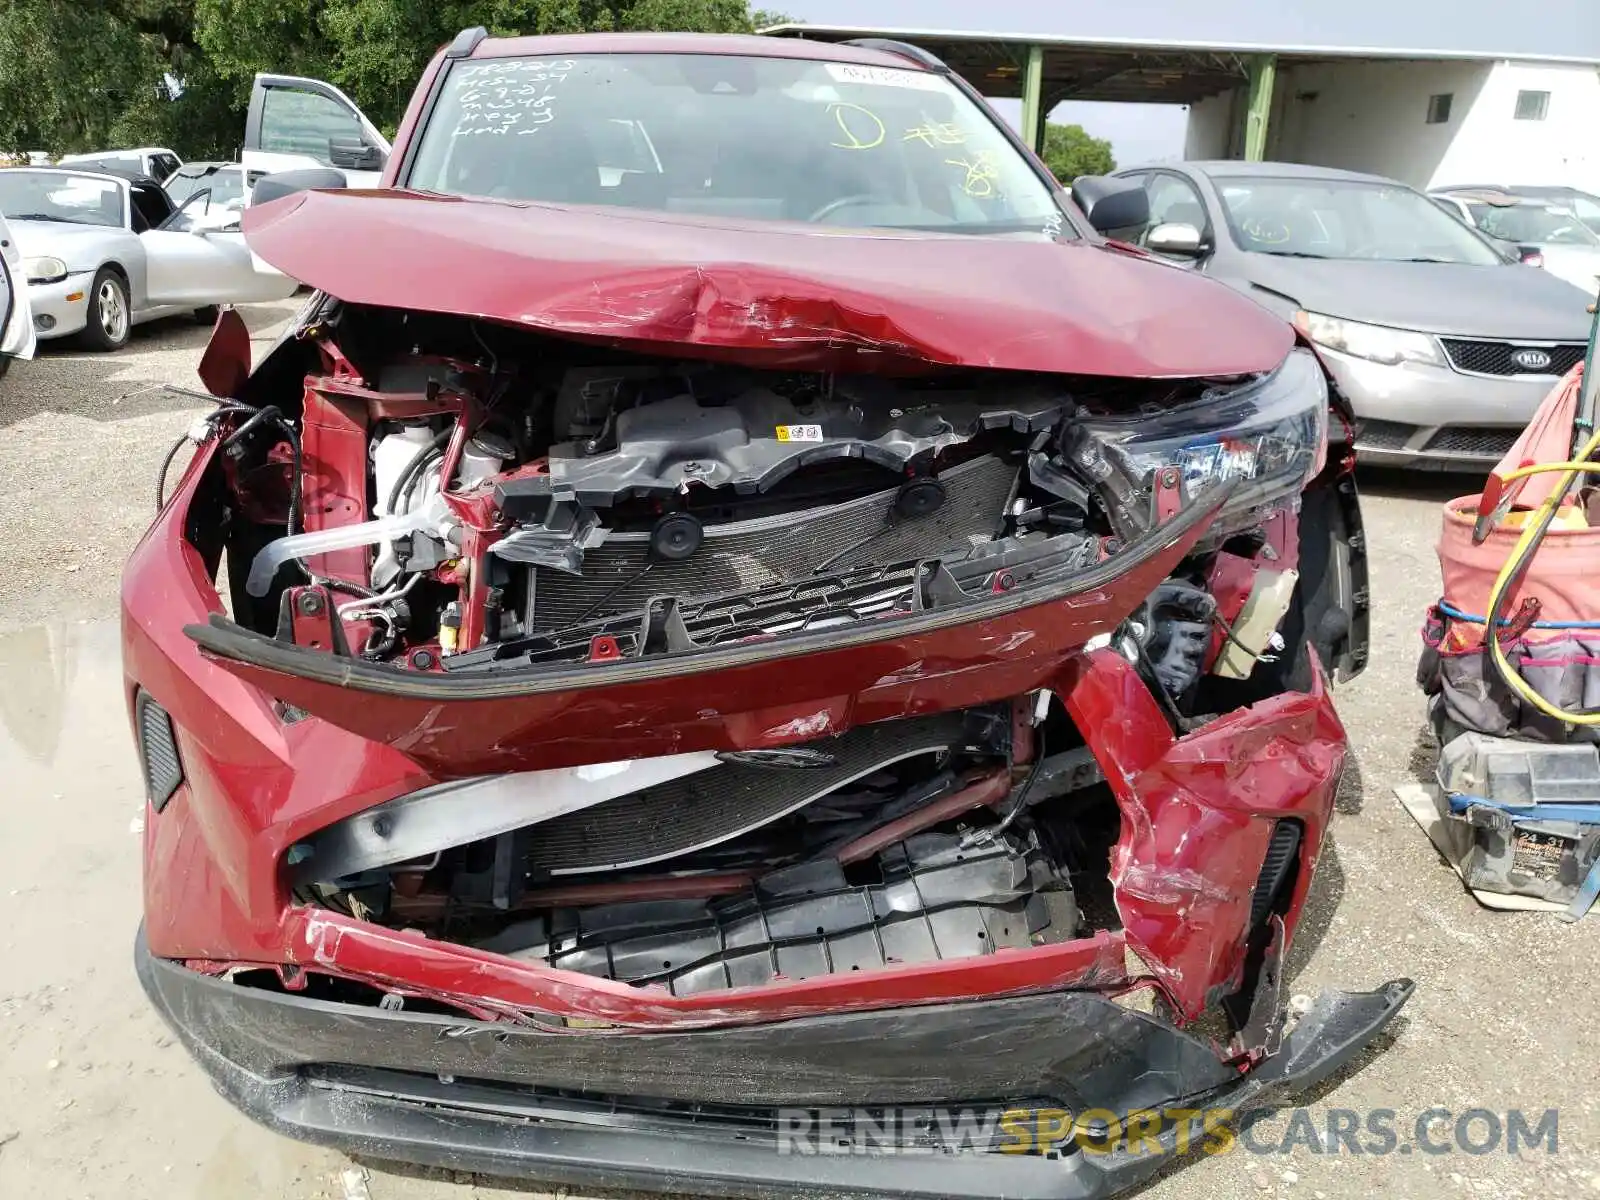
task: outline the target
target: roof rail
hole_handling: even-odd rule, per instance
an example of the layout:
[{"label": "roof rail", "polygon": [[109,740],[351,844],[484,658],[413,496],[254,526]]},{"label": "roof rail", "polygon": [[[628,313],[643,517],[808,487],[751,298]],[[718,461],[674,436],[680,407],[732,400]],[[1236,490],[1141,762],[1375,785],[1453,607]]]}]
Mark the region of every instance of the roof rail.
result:
[{"label": "roof rail", "polygon": [[871,37],[846,40],[840,44],[894,54],[911,60],[928,69],[948,73],[950,69],[941,59],[924,49],[906,42],[890,39]]},{"label": "roof rail", "polygon": [[445,57],[453,59],[470,57],[480,43],[489,36],[485,27],[478,26],[461,30],[445,50]]}]

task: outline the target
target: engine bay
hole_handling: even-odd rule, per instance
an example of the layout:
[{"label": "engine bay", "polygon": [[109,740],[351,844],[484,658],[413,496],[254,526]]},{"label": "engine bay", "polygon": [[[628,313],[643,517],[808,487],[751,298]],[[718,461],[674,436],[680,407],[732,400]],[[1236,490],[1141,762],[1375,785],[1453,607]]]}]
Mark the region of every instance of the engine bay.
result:
[{"label": "engine bay", "polygon": [[[345,305],[317,295],[295,334],[212,419],[227,517],[212,539],[225,566],[233,621],[257,636],[413,676],[513,680],[559,665],[602,674],[613,665],[836,631],[1001,601],[1098,569],[1201,498],[1225,496],[1195,548],[1104,641],[1134,666],[1178,734],[1308,681],[1308,655],[1336,656],[1351,634],[1328,579],[1300,582],[1307,495],[1320,522],[1336,494],[1327,460],[1328,388],[1312,355],[1296,349],[1276,372],[1239,379],[1133,380],[950,369],[897,375],[774,370],[640,353],[459,319]],[[1054,944],[1118,923],[1108,878],[1120,813],[1059,697],[1032,690],[1009,699],[834,731],[797,722],[772,748],[632,758],[619,743],[609,762],[444,781],[330,825],[292,847],[284,869],[301,902],[571,971],[684,994]]]}]

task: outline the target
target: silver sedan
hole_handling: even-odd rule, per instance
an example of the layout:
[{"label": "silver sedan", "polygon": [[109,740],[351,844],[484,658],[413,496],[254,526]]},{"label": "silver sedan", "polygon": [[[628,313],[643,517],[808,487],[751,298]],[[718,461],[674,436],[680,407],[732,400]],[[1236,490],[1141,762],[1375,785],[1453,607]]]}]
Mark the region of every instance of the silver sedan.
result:
[{"label": "silver sedan", "polygon": [[297,283],[254,258],[243,240],[236,206],[212,206],[207,191],[195,192],[175,212],[165,192],[152,181],[50,168],[0,170],[0,205],[20,249],[37,336],[42,340],[78,334],[93,348],[112,350],[125,344],[134,324],[189,311],[208,318],[217,305],[282,300],[293,293]]},{"label": "silver sedan", "polygon": [[1448,216],[1423,195],[1394,180],[1317,166],[1263,162],[1190,162],[1138,168],[1118,174],[1141,183],[1150,196],[1150,223],[1131,235],[1150,251],[1227,283],[1289,320],[1316,347],[1357,418],[1357,454],[1367,464],[1469,469],[1488,468],[1508,450],[1554,382],[1584,356],[1589,326],[1586,293],[1546,271],[1509,262],[1477,232]]}]

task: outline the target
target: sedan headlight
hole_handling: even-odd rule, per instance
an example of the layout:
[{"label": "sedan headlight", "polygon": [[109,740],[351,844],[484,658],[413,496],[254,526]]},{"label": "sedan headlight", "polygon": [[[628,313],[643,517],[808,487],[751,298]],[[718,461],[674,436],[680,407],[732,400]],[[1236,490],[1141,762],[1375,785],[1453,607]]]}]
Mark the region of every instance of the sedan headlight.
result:
[{"label": "sedan headlight", "polygon": [[1294,323],[1303,335],[1316,344],[1360,358],[1387,365],[1412,362],[1436,366],[1446,366],[1434,337],[1425,334],[1351,321],[1309,312],[1302,311],[1295,314]]},{"label": "sedan headlight", "polygon": [[1295,348],[1275,371],[1240,385],[1211,387],[1197,399],[1152,413],[1092,417],[1075,426],[1067,453],[1078,469],[1100,483],[1113,526],[1124,536],[1133,536],[1156,520],[1156,476],[1163,468],[1176,467],[1181,498],[1185,503],[1210,486],[1230,480],[1238,483],[1213,528],[1213,536],[1257,525],[1261,510],[1295,498],[1320,468],[1326,451],[1328,390],[1322,367],[1310,350]]},{"label": "sedan headlight", "polygon": [[59,258],[50,256],[23,258],[24,275],[29,283],[50,283],[57,282],[65,278],[68,272],[65,262]]}]

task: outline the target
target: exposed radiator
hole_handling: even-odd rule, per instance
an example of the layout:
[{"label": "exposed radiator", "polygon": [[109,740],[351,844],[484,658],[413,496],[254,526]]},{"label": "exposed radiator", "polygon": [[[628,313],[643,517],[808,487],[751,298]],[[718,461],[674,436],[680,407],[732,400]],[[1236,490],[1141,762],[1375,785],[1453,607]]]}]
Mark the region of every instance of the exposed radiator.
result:
[{"label": "exposed radiator", "polygon": [[529,864],[536,877],[640,866],[717,844],[775,820],[884,767],[918,755],[943,750],[962,740],[966,722],[961,712],[864,725],[840,736],[806,743],[807,747],[829,754],[835,761],[829,766],[795,770],[732,762],[544,822],[533,828]]},{"label": "exposed radiator", "polygon": [[852,500],[764,518],[706,526],[702,547],[687,561],[651,561],[648,532],[617,533],[584,554],[581,576],[533,566],[533,631],[569,626],[585,619],[640,608],[652,595],[706,596],[798,579],[826,565],[834,569],[931,555],[992,538],[997,532],[1018,470],[997,457],[985,455],[939,474],[947,492],[944,505],[926,517],[889,522],[897,491],[893,489]]}]

